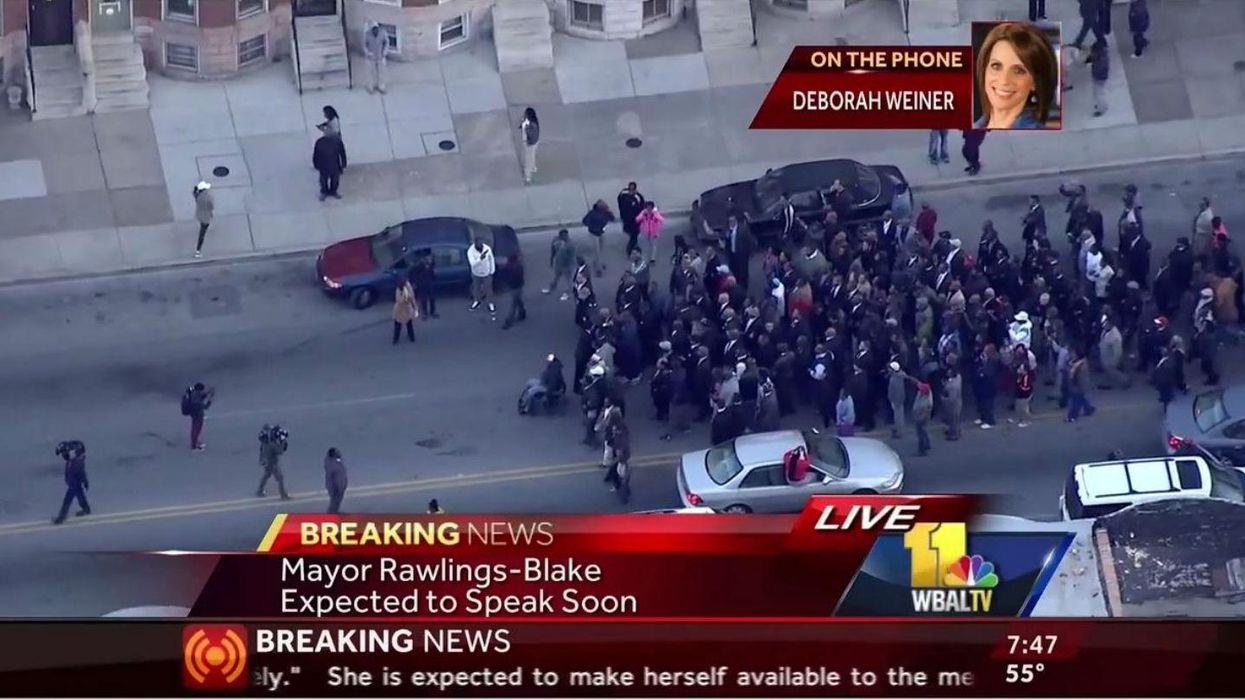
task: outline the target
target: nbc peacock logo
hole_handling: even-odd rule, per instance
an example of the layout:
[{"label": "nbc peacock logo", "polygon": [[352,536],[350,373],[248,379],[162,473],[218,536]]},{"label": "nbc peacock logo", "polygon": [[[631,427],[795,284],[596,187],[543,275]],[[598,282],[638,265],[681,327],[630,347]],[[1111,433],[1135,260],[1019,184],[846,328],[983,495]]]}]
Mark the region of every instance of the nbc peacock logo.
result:
[{"label": "nbc peacock logo", "polygon": [[944,578],[944,585],[953,588],[974,588],[991,589],[996,587],[1000,580],[994,569],[994,565],[979,555],[965,556],[961,557],[949,566]]},{"label": "nbc peacock logo", "polygon": [[965,523],[918,523],[904,537],[904,545],[910,552],[911,576],[911,597],[914,612],[929,614],[961,614],[966,613],[989,614],[992,607],[994,589],[1001,581],[994,565],[979,555],[970,555],[967,550],[967,528]]}]

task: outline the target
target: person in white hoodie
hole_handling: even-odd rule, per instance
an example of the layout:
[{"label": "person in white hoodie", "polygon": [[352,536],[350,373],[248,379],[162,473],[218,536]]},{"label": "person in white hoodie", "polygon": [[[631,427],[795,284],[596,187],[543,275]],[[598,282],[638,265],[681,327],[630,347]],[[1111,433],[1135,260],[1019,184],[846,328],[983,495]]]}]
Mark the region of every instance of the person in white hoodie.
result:
[{"label": "person in white hoodie", "polygon": [[490,313],[495,315],[495,305],[492,299],[492,278],[496,271],[496,263],[491,249],[483,239],[477,238],[473,246],[468,248],[467,255],[472,277],[472,293],[473,301],[470,308],[474,310],[480,307],[481,303],[486,303]]}]

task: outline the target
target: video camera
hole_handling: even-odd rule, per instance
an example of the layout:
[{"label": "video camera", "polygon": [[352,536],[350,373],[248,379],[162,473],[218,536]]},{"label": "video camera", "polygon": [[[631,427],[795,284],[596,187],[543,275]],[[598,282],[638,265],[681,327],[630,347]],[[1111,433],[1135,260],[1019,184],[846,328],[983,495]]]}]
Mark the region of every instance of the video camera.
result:
[{"label": "video camera", "polygon": [[65,460],[70,460],[75,455],[85,455],[85,446],[83,442],[78,440],[61,441],[56,447],[55,454]]},{"label": "video camera", "polygon": [[288,444],[289,432],[279,425],[265,425],[259,434],[259,440],[262,445],[272,445],[277,448],[278,452],[283,453],[288,449]]}]

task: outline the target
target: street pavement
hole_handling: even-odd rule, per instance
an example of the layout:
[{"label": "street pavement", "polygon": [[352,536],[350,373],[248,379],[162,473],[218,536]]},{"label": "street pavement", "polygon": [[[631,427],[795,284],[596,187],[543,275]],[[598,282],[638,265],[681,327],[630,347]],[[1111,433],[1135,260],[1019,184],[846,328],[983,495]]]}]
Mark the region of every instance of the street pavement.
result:
[{"label": "street pavement", "polygon": [[[701,53],[690,21],[643,40],[602,42],[555,35],[555,68],[501,75],[488,40],[438,59],[392,65],[392,89],[382,98],[359,89],[297,95],[283,63],[230,81],[189,83],[151,75],[151,111],[33,122],[16,113],[0,119],[0,283],[193,263],[195,232],[191,188],[200,178],[213,182],[218,211],[204,252],[207,261],[298,251],[377,230],[396,221],[430,215],[463,215],[523,227],[578,222],[590,201],[609,199],[630,179],[668,212],[682,211],[705,188],[759,176],[768,167],[817,158],[846,157],[901,166],[919,194],[965,181],[958,156],[946,167],[926,163],[924,131],[766,132],[746,128],[793,45],[801,44],[967,44],[971,20],[1025,16],[1025,0],[961,0],[961,25],[947,30],[901,31],[896,0],[865,0],[849,7],[842,17],[805,22],[760,12],[757,48]],[[1165,158],[1197,159],[1245,150],[1245,56],[1238,55],[1245,36],[1245,4],[1235,0],[1153,0],[1150,54],[1131,61],[1123,7],[1116,7],[1106,115],[1091,117],[1089,83],[1083,66],[1068,67],[1073,89],[1064,94],[1065,128],[1059,133],[995,133],[985,139],[981,181]],[[325,103],[339,109],[352,164],[343,180],[343,201],[318,202],[309,151]],[[534,105],[543,119],[538,173],[531,187],[521,184],[516,126],[523,107]],[[1050,0],[1048,9],[1070,37],[1077,27],[1075,0]]]},{"label": "street pavement", "polygon": [[[596,452],[579,445],[580,427],[574,406],[561,417],[520,417],[515,412],[516,395],[551,350],[570,360],[574,344],[571,304],[538,293],[546,277],[548,233],[524,235],[530,319],[506,332],[458,295],[441,299],[441,320],[419,322],[417,343],[391,347],[388,304],[360,312],[318,293],[307,256],[17,286],[0,290],[0,314],[7,330],[0,338],[0,460],[8,477],[0,499],[0,614],[93,615],[129,604],[176,603],[142,598],[163,589],[140,574],[148,568],[113,556],[73,554],[144,549],[227,549],[252,547],[277,511],[318,512],[325,507],[321,461],[329,445],[342,449],[351,474],[345,509],[355,512],[422,512],[429,498],[438,498],[452,512],[613,512],[676,505],[673,472],[676,454],[706,445],[706,426],[666,444],[648,417],[647,385],[629,390],[638,467],[632,504],[623,507],[601,484]],[[917,459],[911,433],[893,444],[906,461],[909,492],[975,492],[993,495],[991,510],[1044,519],[1055,518],[1060,485],[1072,463],[1101,458],[1115,448],[1137,456],[1161,450],[1158,405],[1142,381],[1129,392],[1095,392],[1100,414],[1069,426],[1044,398],[1035,425],[1024,430],[1005,425],[987,432],[969,426],[958,444],[936,438],[932,455]],[[1156,259],[1190,228],[1198,197],[1208,194],[1228,222],[1245,217],[1245,206],[1231,196],[1245,174],[1234,160],[1097,172],[1083,176],[1093,202],[1111,220],[1126,183],[1139,185]],[[930,194],[943,226],[974,246],[982,220],[992,218],[1006,243],[1017,249],[1020,219],[1030,192],[1043,195],[1053,231],[1064,224],[1056,177],[1017,183],[964,186]],[[72,437],[86,441],[94,515],[59,526],[49,524],[64,490],[55,443]],[[293,502],[255,498],[258,427],[276,421],[291,431],[291,451],[284,462]],[[192,453],[177,399],[188,384],[198,379],[215,386],[219,395],[206,423],[206,452]],[[1230,382],[1242,374],[1236,350],[1224,350],[1225,375]],[[610,233],[611,270],[619,270],[624,237]],[[807,410],[788,425],[810,427],[816,420]],[[612,273],[597,284],[609,299]]]}]

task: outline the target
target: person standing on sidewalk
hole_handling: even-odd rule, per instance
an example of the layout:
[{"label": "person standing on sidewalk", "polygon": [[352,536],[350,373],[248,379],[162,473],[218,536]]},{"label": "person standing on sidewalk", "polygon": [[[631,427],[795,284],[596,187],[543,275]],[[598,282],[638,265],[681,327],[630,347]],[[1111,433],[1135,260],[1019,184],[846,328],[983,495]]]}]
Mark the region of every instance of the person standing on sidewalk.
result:
[{"label": "person standing on sidewalk", "polygon": [[199,226],[197,242],[194,254],[195,258],[201,258],[201,250],[205,241],[205,237],[214,217],[214,199],[210,191],[211,185],[205,181],[200,181],[193,189],[192,193],[195,201],[195,216]]},{"label": "person standing on sidewalk", "polygon": [[1109,22],[1109,0],[1105,7],[1103,0],[1078,0],[1078,7],[1081,20],[1081,26],[1075,39],[1070,45],[1078,50],[1083,49],[1085,40],[1092,31],[1095,37],[1095,43],[1105,43],[1107,30],[1104,24],[1104,11]]},{"label": "person standing on sidewalk", "polygon": [[183,416],[187,416],[191,419],[190,438],[190,445],[193,450],[200,451],[205,450],[205,444],[200,440],[204,422],[205,412],[209,409],[214,398],[215,389],[209,389],[201,382],[197,382],[185,391],[181,400],[181,411]]},{"label": "person standing on sidewalk", "polygon": [[609,208],[607,203],[603,200],[597,200],[592,207],[585,215],[581,222],[587,229],[589,234],[595,239],[594,246],[593,268],[597,277],[601,277],[606,267],[603,259],[604,255],[604,232],[607,225],[615,220],[614,214]]},{"label": "person standing on sidewalk", "polygon": [[[324,136],[328,136],[336,138],[340,141],[342,140],[341,119],[335,108],[330,105],[325,105],[322,111],[325,121],[316,125]],[[342,145],[343,154],[345,153],[344,142],[343,140]]]},{"label": "person standing on sidewalk", "polygon": [[1030,22],[1036,22],[1040,19],[1046,19],[1046,0],[1029,0],[1028,5],[1028,14]]},{"label": "person standing on sidewalk", "polygon": [[510,265],[502,271],[500,275],[505,289],[510,297],[510,307],[502,326],[502,330],[507,330],[515,324],[526,320],[527,314],[523,294],[525,279],[523,267],[519,265]]},{"label": "person standing on sidewalk", "polygon": [[413,284],[414,292],[420,308],[420,316],[425,320],[430,320],[439,317],[436,308],[436,269],[433,255],[431,251],[418,256],[411,271],[411,280]]},{"label": "person standing on sidewalk", "polygon": [[313,165],[319,173],[320,191],[320,201],[324,201],[327,197],[342,198],[338,192],[341,174],[347,166],[347,161],[344,147],[340,138],[326,135],[320,137],[315,143],[313,151]]},{"label": "person standing on sidewalk", "polygon": [[473,301],[470,308],[474,310],[479,308],[482,303],[487,303],[488,309],[495,319],[496,310],[492,298],[493,277],[496,272],[496,263],[491,249],[481,238],[477,238],[473,246],[468,248],[467,256],[472,277],[472,293]]},{"label": "person standing on sidewalk", "polygon": [[325,480],[326,489],[329,499],[328,514],[338,514],[347,489],[348,485],[347,469],[340,452],[336,447],[331,447],[327,452],[324,462]]},{"label": "person standing on sidewalk", "polygon": [[392,344],[395,346],[399,344],[402,328],[405,327],[407,336],[411,343],[415,343],[415,337],[413,321],[418,315],[415,293],[410,280],[403,280],[396,290],[394,304],[392,313],[393,321]]},{"label": "person standing on sidewalk", "polygon": [[1132,58],[1141,58],[1150,42],[1145,36],[1150,24],[1150,19],[1147,0],[1131,0],[1128,15],[1129,30],[1132,35],[1134,48]]},{"label": "person standing on sidewalk", "polygon": [[[569,238],[569,231],[561,228],[551,243],[550,264],[553,270],[553,278],[549,285],[541,290],[542,294],[550,294],[557,290],[560,282],[564,279],[570,284],[575,270],[577,254],[573,243]],[[570,299],[568,292],[563,292],[560,297],[561,302]]]},{"label": "person standing on sidewalk", "polygon": [[638,192],[637,182],[629,182],[626,188],[619,193],[617,200],[619,214],[624,231],[629,236],[625,253],[629,256],[635,250],[639,249],[638,239],[640,234],[640,228],[639,217],[645,208],[646,201],[642,194]]},{"label": "person standing on sidewalk", "polygon": [[928,157],[931,164],[946,163],[950,162],[947,145],[948,141],[949,130],[945,129],[934,129],[929,131],[928,144]]},{"label": "person standing on sidewalk", "polygon": [[524,184],[530,184],[537,170],[536,157],[537,149],[541,136],[539,120],[536,111],[531,107],[527,107],[524,112],[524,117],[519,127],[523,142],[523,154],[522,163]]},{"label": "person standing on sidewalk", "polygon": [[1096,43],[1091,50],[1088,61],[1091,65],[1091,74],[1093,86],[1094,109],[1093,116],[1098,117],[1103,115],[1107,109],[1106,92],[1110,69],[1110,63],[1108,46],[1105,39]]},{"label": "person standing on sidewalk", "polygon": [[653,201],[646,201],[642,211],[637,215],[636,219],[639,225],[649,263],[654,265],[657,260],[657,254],[658,242],[665,224],[664,217]]},{"label": "person standing on sidewalk", "polygon": [[65,521],[70,507],[75,499],[81,508],[75,515],[84,516],[91,514],[91,509],[86,497],[86,492],[89,488],[89,483],[86,472],[85,459],[85,447],[80,441],[71,441],[72,448],[64,452],[58,451],[64,459],[64,478],[66,485],[66,490],[59,513],[53,520],[53,524],[61,524]]},{"label": "person standing on sidewalk", "polygon": [[980,148],[986,137],[986,129],[970,129],[963,131],[963,135],[964,141],[962,149],[962,154],[968,164],[963,170],[970,175],[977,175],[981,168],[980,155]]},{"label": "person standing on sidewalk", "polygon": [[369,66],[369,84],[367,89],[368,93],[378,92],[382,94],[386,92],[385,78],[387,54],[390,43],[388,34],[378,23],[374,23],[365,35],[364,42],[364,50]]}]

